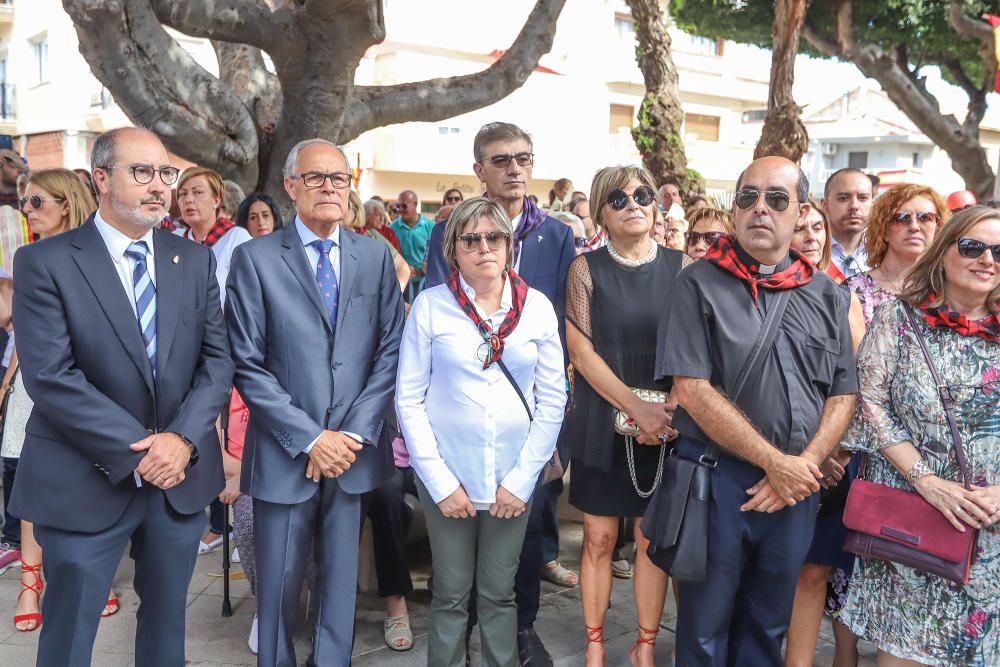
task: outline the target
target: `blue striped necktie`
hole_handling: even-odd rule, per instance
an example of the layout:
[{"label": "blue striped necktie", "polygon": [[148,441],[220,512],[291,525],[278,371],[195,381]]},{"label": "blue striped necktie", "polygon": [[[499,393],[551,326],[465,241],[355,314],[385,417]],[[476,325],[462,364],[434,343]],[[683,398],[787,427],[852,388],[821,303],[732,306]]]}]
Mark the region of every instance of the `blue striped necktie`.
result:
[{"label": "blue striped necktie", "polygon": [[333,241],[328,239],[317,239],[308,244],[318,251],[319,255],[316,271],[316,278],[319,289],[328,313],[329,320],[334,333],[336,329],[339,289],[335,272],[330,259],[330,252],[333,246]]},{"label": "blue striped necktie", "polygon": [[134,260],[134,267],[132,273],[132,278],[137,317],[144,344],[154,378],[156,374],[156,290],[147,267],[148,248],[145,241],[132,242],[124,254]]}]

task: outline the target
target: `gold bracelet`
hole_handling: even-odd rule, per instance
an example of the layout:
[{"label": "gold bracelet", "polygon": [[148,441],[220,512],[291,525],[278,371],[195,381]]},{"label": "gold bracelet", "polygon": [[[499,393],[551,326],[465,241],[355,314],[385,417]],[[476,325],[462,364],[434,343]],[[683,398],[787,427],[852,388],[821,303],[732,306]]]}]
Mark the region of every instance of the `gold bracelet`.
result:
[{"label": "gold bracelet", "polygon": [[924,461],[922,458],[917,460],[905,474],[906,481],[912,486],[915,486],[916,481],[925,476],[931,475],[935,474]]}]

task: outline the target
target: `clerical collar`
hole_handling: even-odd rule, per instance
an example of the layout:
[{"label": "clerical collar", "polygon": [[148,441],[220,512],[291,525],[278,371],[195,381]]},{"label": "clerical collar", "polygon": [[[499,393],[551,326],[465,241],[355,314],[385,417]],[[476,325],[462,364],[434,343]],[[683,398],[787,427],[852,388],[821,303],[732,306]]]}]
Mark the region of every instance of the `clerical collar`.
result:
[{"label": "clerical collar", "polygon": [[733,246],[740,261],[746,266],[748,271],[755,274],[767,276],[771,275],[777,271],[781,271],[789,267],[792,262],[790,255],[786,254],[784,258],[776,265],[762,265],[742,248],[733,235]]}]

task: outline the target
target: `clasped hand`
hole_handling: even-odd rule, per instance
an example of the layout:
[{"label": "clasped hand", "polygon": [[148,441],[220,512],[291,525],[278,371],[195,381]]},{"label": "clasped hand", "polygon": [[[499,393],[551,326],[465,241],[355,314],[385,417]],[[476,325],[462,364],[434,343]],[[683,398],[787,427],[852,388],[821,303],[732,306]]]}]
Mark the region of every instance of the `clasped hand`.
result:
[{"label": "clasped hand", "polygon": [[330,478],[337,477],[349,469],[356,459],[356,453],[362,449],[363,445],[353,438],[340,432],[324,430],[319,437],[308,454],[309,459],[305,474],[315,482],[319,482],[321,475]]},{"label": "clasped hand", "polygon": [[965,532],[965,525],[977,528],[994,525],[1000,520],[1000,487],[975,487],[971,490],[966,490],[963,485],[956,482],[942,479],[933,474],[918,478],[915,488],[922,497],[933,506],[958,530]]},{"label": "clasped hand", "polygon": [[146,452],[135,470],[143,480],[163,490],[179,485],[185,478],[184,472],[191,459],[192,449],[178,434],[167,432],[153,434],[129,446],[133,452]]},{"label": "clasped hand", "polygon": [[746,492],[753,497],[741,507],[741,511],[754,511],[772,513],[786,507],[793,506],[819,490],[823,474],[815,463],[806,457],[786,454],[777,454],[765,472],[765,476]]},{"label": "clasped hand", "polygon": [[639,443],[645,445],[653,445],[660,444],[659,435],[665,433],[670,441],[677,437],[677,432],[671,426],[672,418],[677,405],[676,400],[671,400],[666,403],[655,403],[640,400],[628,413],[629,417],[639,428],[640,432],[636,438]]}]

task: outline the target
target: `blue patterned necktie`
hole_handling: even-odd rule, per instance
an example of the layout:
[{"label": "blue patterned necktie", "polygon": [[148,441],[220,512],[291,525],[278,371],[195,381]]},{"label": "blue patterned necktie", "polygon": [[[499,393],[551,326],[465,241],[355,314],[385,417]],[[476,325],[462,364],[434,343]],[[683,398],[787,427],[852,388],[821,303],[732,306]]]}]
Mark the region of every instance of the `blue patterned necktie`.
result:
[{"label": "blue patterned necktie", "polygon": [[156,290],[147,267],[148,246],[144,241],[138,241],[130,244],[124,254],[133,259],[135,264],[132,273],[132,278],[137,317],[144,344],[154,378],[156,374]]},{"label": "blue patterned necktie", "polygon": [[319,289],[328,313],[331,328],[336,331],[339,288],[336,275],[330,259],[330,252],[334,244],[332,240],[325,240],[317,239],[308,244],[319,252],[319,259],[316,269],[316,278]]}]

